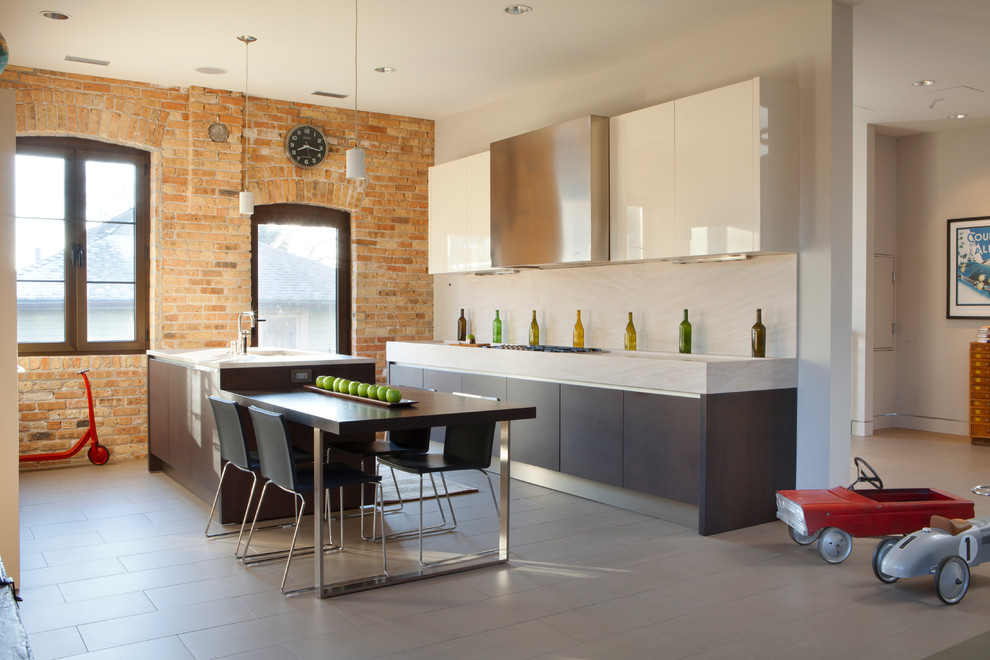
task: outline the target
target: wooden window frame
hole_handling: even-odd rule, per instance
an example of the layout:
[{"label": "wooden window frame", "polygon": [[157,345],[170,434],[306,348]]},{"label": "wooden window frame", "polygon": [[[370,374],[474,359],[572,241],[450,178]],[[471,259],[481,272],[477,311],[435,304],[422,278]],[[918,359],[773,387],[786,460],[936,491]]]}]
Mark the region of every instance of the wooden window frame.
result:
[{"label": "wooden window frame", "polygon": [[[352,354],[351,319],[352,300],[351,283],[351,254],[350,213],[339,209],[301,204],[268,204],[256,206],[251,221],[251,283],[252,309],[258,310],[258,227],[262,224],[281,224],[337,228],[338,233],[336,266],[337,284],[337,353],[348,355]],[[256,328],[252,331],[251,346],[258,346],[258,333]]]},{"label": "wooden window frame", "polygon": [[[66,201],[65,270],[65,342],[18,342],[18,354],[22,356],[139,354],[147,352],[149,346],[150,230],[150,153],[139,149],[79,138],[27,136],[17,138],[17,154],[60,155],[66,157],[65,197]],[[72,243],[86,244],[85,191],[84,169],[87,156],[97,156],[96,160],[135,163],[136,169],[134,282],[135,292],[135,339],[131,341],[89,341],[87,337],[87,280],[84,269],[73,267],[71,251]]]}]

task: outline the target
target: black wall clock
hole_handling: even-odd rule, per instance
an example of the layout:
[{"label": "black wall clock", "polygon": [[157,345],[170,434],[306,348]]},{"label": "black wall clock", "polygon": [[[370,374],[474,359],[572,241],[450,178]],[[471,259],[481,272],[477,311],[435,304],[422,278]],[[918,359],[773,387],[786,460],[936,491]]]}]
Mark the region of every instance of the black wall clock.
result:
[{"label": "black wall clock", "polygon": [[287,156],[298,166],[304,168],[311,168],[322,162],[327,152],[327,146],[325,138],[321,131],[312,125],[300,125],[291,129],[287,135],[285,145]]}]

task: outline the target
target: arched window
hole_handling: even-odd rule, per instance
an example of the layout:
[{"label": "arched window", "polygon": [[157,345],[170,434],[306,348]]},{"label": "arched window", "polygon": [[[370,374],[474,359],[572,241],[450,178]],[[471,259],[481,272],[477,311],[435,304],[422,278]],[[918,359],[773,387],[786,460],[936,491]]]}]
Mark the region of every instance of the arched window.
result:
[{"label": "arched window", "polygon": [[253,307],[264,322],[260,324],[253,340],[255,346],[319,350],[351,354],[350,214],[341,210],[297,204],[256,205],[252,221],[252,293]]},{"label": "arched window", "polygon": [[149,154],[141,150],[77,138],[23,137],[17,139],[15,182],[17,317],[19,355],[138,353],[148,349]]}]

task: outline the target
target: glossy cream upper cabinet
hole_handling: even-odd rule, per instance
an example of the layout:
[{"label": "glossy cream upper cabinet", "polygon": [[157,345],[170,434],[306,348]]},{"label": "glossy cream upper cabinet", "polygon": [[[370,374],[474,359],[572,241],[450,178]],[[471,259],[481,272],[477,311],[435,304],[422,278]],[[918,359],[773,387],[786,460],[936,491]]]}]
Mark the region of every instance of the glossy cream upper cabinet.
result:
[{"label": "glossy cream upper cabinet", "polygon": [[485,152],[477,155],[449,162],[429,168],[429,270],[430,274],[490,269],[490,152]]},{"label": "glossy cream upper cabinet", "polygon": [[674,103],[670,102],[610,118],[609,122],[610,138],[610,261],[622,261],[657,258],[669,255],[675,236],[675,150]]},{"label": "glossy cream upper cabinet", "polygon": [[675,101],[675,238],[665,257],[697,256],[760,252],[795,252],[798,246],[798,101],[796,88],[788,84],[757,78]]}]

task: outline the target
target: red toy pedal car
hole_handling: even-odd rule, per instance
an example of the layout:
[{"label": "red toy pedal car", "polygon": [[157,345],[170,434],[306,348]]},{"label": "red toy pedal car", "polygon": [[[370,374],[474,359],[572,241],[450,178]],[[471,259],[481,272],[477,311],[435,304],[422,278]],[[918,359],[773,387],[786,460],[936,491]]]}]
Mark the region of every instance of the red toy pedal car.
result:
[{"label": "red toy pedal car", "polygon": [[[954,518],[968,519],[974,516],[973,502],[939,490],[927,488],[884,489],[882,480],[873,468],[860,457],[854,457],[858,477],[848,488],[838,487],[826,490],[777,490],[777,517],[789,525],[790,536],[798,544],[807,545],[817,541],[819,553],[827,563],[840,563],[848,557],[852,548],[852,537],[872,537],[907,534],[926,526],[933,515]],[[852,490],[859,482],[867,482],[874,486],[875,490]]]}]

